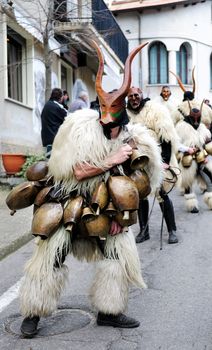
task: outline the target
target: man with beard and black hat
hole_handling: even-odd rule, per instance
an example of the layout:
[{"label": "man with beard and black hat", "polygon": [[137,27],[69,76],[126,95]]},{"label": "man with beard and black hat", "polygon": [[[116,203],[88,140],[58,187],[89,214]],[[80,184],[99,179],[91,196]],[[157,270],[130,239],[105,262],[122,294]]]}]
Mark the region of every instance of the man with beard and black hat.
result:
[{"label": "man with beard and black hat", "polygon": [[[140,88],[136,87],[131,87],[128,92],[127,99],[128,97],[127,112],[130,119],[130,123],[138,125],[146,126],[160,146],[164,169],[167,170],[171,168],[171,165],[177,166],[176,156],[175,155],[178,149],[178,138],[173,123],[169,114],[168,110],[156,102],[152,102],[149,98],[143,98],[143,94]],[[161,210],[162,210],[167,227],[168,233],[168,243],[173,244],[179,242],[176,233],[176,227],[174,209],[172,202],[165,190],[163,185],[161,186],[158,194],[158,198]],[[148,198],[140,200],[138,215],[140,227],[140,232],[136,238],[136,243],[141,243],[150,238],[148,221],[149,213],[149,203]]]},{"label": "man with beard and black hat", "polygon": [[[135,182],[126,176],[123,165],[131,157],[134,145],[141,151],[145,149],[149,159],[146,169],[152,189],[157,188],[161,181],[162,168],[160,154],[156,143],[143,126],[133,125],[128,125],[128,117],[126,113],[125,100],[131,81],[131,62],[133,58],[145,45],[141,45],[131,52],[126,62],[124,80],[120,89],[109,94],[102,89],[102,78],[104,67],[104,59],[101,51],[97,44],[93,42],[100,62],[96,80],[96,90],[100,104],[100,117],[98,112],[90,109],[79,110],[68,116],[58,132],[54,141],[51,157],[49,161],[49,175],[53,177],[55,185],[59,185],[62,195],[58,202],[62,203],[69,198],[64,207],[63,220],[59,222],[58,229],[44,240],[40,238],[35,253],[28,263],[23,283],[20,290],[21,308],[24,319],[21,326],[22,333],[26,336],[32,336],[37,333],[37,327],[41,316],[46,316],[52,313],[55,309],[67,275],[67,267],[63,264],[67,254],[70,253],[80,260],[96,261],[96,272],[90,291],[91,304],[97,312],[97,325],[102,326],[110,326],[124,328],[133,328],[139,326],[139,322],[123,313],[127,307],[129,285],[133,284],[138,287],[146,287],[141,275],[140,259],[137,251],[133,234],[128,226],[132,224],[138,207],[139,195]],[[78,203],[77,217],[73,220],[65,215],[73,203]],[[100,192],[101,200],[92,207],[100,186],[105,190]],[[90,209],[89,220],[86,213],[85,209]],[[120,183],[128,183],[120,189]],[[128,198],[133,201],[129,207]],[[134,144],[130,144],[129,140],[133,140]],[[114,180],[117,185],[113,186]],[[97,219],[99,223],[95,225]]]}]

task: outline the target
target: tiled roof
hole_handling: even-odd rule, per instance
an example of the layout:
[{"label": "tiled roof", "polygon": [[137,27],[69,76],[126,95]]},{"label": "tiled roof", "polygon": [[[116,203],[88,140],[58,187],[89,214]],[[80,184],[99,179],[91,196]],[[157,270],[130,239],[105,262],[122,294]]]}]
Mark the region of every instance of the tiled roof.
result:
[{"label": "tiled roof", "polygon": [[159,7],[167,5],[171,5],[186,4],[192,4],[200,2],[200,0],[126,0],[112,0],[114,1],[110,1],[110,5],[109,7],[111,11],[117,11],[132,10],[136,10],[148,8]]}]

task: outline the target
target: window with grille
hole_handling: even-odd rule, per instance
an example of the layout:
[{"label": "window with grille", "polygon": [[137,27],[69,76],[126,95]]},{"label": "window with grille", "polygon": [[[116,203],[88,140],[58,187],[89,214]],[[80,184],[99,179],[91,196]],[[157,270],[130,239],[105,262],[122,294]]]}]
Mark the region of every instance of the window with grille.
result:
[{"label": "window with grille", "polygon": [[176,59],[177,63],[177,75],[180,77],[183,84],[188,84],[188,73],[187,75],[188,67],[188,54],[187,49],[184,43],[180,46],[180,50],[176,53],[177,55]]},{"label": "window with grille", "polygon": [[159,42],[155,42],[157,43],[152,44],[149,50],[149,83],[152,84],[163,84],[168,83],[168,55],[166,47],[163,43]]}]

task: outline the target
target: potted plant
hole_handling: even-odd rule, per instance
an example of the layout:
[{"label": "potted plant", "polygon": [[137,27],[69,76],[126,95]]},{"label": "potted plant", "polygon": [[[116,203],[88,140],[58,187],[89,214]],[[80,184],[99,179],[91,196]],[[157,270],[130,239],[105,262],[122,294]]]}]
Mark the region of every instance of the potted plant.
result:
[{"label": "potted plant", "polygon": [[25,155],[17,154],[2,154],[2,162],[7,175],[14,175],[21,170],[21,168],[25,162],[26,161],[26,157]]},{"label": "potted plant", "polygon": [[16,174],[16,176],[25,178],[26,180],[26,172],[29,166],[33,165],[33,164],[46,159],[45,155],[27,155],[24,163]]}]

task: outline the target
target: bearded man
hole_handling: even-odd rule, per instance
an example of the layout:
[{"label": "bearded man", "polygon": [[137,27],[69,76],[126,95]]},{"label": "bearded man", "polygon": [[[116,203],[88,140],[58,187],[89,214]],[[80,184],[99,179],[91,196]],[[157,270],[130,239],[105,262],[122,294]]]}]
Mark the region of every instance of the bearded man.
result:
[{"label": "bearded man", "polygon": [[[55,187],[59,186],[64,196],[70,198],[71,203],[79,198],[82,211],[74,223],[74,229],[61,223],[58,230],[44,240],[40,239],[34,255],[28,262],[23,284],[20,291],[22,313],[25,317],[22,323],[21,330],[25,336],[33,336],[37,331],[37,327],[41,316],[47,316],[55,310],[67,276],[67,267],[63,264],[67,254],[71,253],[80,260],[96,261],[97,269],[90,291],[91,304],[97,312],[97,324],[101,326],[109,326],[125,328],[139,327],[140,322],[123,314],[127,306],[129,285],[133,284],[138,287],[146,287],[141,275],[140,261],[132,231],[128,228],[131,212],[124,217],[125,212],[123,208],[128,206],[128,193],[133,199],[138,197],[138,192],[133,181],[126,176],[123,164],[130,159],[133,149],[128,140],[132,139],[139,150],[147,152],[149,160],[145,170],[149,176],[150,186],[154,189],[160,185],[162,168],[160,155],[156,142],[149,135],[144,127],[136,125],[128,125],[128,117],[126,113],[125,100],[131,81],[131,61],[144,45],[141,45],[132,51],[126,61],[124,80],[120,89],[111,93],[105,92],[102,87],[102,77],[104,69],[104,58],[100,49],[97,44],[93,42],[100,62],[96,78],[96,90],[100,104],[100,116],[97,111],[85,109],[76,112],[68,116],[59,130],[54,142],[51,157],[49,161],[49,175],[53,176]],[[106,199],[104,204],[89,213],[89,220],[84,220],[86,215],[85,209],[93,207],[93,196],[98,187],[103,185]],[[109,185],[118,179],[118,184],[123,179],[128,182],[127,190],[117,194],[116,190]],[[98,225],[94,225],[91,231],[89,224],[103,218],[104,230]],[[107,216],[108,208],[112,203],[115,207],[112,211],[118,214]],[[119,195],[125,194],[121,205],[116,199]],[[138,206],[138,201],[129,209],[137,210]],[[94,235],[96,229],[101,231]]]},{"label": "bearded man", "polygon": [[[164,169],[169,169],[171,164],[177,165],[175,155],[178,148],[178,138],[171,118],[166,108],[155,102],[151,102],[149,98],[143,98],[143,94],[140,88],[136,87],[131,87],[128,92],[127,99],[128,97],[127,111],[130,121],[133,125],[144,125],[151,133],[160,146]],[[162,186],[159,191],[159,204],[164,216],[167,227],[169,237],[168,238],[168,243],[173,244],[178,242],[178,239],[176,235],[176,227],[173,203]],[[148,198],[140,200],[138,215],[140,226],[140,231],[136,238],[136,243],[140,243],[150,239],[148,222],[149,210],[149,205]]]}]

